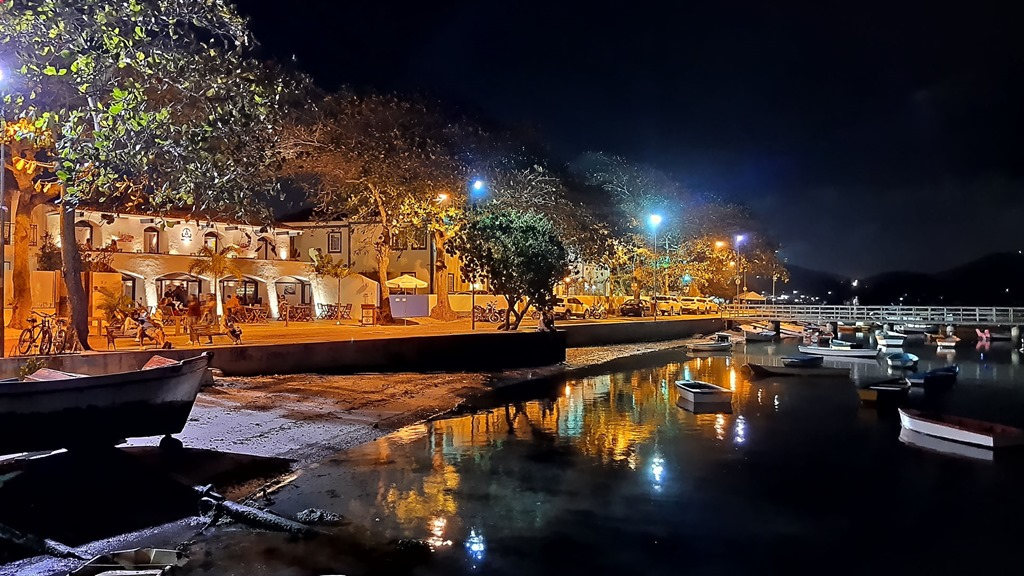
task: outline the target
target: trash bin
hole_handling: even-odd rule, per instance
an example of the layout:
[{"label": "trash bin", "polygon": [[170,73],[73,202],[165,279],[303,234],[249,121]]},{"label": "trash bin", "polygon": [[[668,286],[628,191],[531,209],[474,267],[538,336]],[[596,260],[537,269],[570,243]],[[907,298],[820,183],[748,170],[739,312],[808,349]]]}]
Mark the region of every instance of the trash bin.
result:
[{"label": "trash bin", "polygon": [[361,312],[360,321],[363,326],[375,325],[376,313],[376,306],[372,304],[361,304]]}]

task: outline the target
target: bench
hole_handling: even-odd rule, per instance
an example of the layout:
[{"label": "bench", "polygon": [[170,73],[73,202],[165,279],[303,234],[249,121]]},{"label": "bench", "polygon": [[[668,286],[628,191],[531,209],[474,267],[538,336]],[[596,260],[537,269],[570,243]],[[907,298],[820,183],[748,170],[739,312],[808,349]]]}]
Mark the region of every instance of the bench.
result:
[{"label": "bench", "polygon": [[218,323],[214,324],[193,324],[189,329],[189,336],[190,342],[194,345],[200,345],[200,338],[205,337],[212,343],[213,337],[224,336],[228,337],[234,344],[240,344],[241,340],[240,336],[236,336],[224,329],[223,325]]},{"label": "bench", "polygon": [[[116,340],[121,339],[129,339],[137,341],[138,333],[138,327],[133,325],[126,328],[123,323],[119,325],[111,325],[106,327],[106,337],[108,350],[117,350],[116,344]],[[139,347],[143,347],[146,340],[157,342],[150,335],[143,335],[143,342]]]}]

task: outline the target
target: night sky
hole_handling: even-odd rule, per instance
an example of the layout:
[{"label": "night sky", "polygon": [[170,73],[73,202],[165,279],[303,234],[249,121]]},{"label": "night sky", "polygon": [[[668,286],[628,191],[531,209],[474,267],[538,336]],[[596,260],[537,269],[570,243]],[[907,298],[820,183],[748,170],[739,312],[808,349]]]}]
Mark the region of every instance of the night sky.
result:
[{"label": "night sky", "polygon": [[991,252],[1024,249],[1024,42],[1014,28],[1020,21],[1008,4],[917,2],[796,3],[789,9],[759,3],[703,2],[682,8],[663,2],[537,2],[502,0],[463,2],[347,2],[335,0],[239,1],[267,55],[291,61],[329,90],[341,85],[419,93],[452,102],[513,126],[536,130],[563,161],[589,149],[619,154],[666,170],[688,187],[752,205],[791,263],[856,276],[894,269],[938,271]]}]

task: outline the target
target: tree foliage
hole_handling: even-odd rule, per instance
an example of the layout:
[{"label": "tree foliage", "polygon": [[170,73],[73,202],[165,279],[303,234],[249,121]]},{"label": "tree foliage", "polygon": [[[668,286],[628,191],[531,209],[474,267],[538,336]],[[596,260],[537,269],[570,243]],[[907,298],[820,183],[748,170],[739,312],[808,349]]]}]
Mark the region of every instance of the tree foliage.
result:
[{"label": "tree foliage", "polygon": [[[462,233],[454,238],[448,248],[452,254],[457,254],[462,258],[463,274],[470,282],[487,281],[495,292],[504,295],[509,305],[506,319],[500,328],[515,330],[531,306],[544,306],[552,295],[554,286],[565,274],[568,268],[567,252],[553,224],[543,215],[512,209],[484,214],[469,220]],[[521,300],[526,303],[520,311],[516,306]]]}]

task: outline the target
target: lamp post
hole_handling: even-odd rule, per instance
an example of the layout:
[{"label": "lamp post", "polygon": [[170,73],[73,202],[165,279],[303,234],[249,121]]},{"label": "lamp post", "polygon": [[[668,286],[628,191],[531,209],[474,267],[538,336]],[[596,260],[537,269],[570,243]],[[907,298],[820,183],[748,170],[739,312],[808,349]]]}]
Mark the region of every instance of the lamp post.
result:
[{"label": "lamp post", "polygon": [[[475,212],[476,208],[477,195],[485,193],[486,184],[483,180],[477,179],[471,184],[470,199],[470,204],[471,212]],[[477,286],[476,282],[471,282],[471,330],[475,332],[476,316],[476,312],[475,297]]]},{"label": "lamp post", "polygon": [[649,216],[649,223],[653,229],[654,243],[653,281],[653,288],[652,301],[654,320],[657,321],[659,313],[657,295],[659,286],[658,277],[658,252],[657,229],[662,221],[662,217],[656,213]]},{"label": "lamp post", "polygon": [[[736,258],[737,264],[742,272],[743,280],[743,289],[746,290],[746,270],[741,259],[739,248],[741,242],[745,239],[745,235],[736,235],[734,248],[736,253]],[[738,274],[736,281],[737,291],[736,295],[738,300],[738,298],[740,291],[740,279]]]}]

